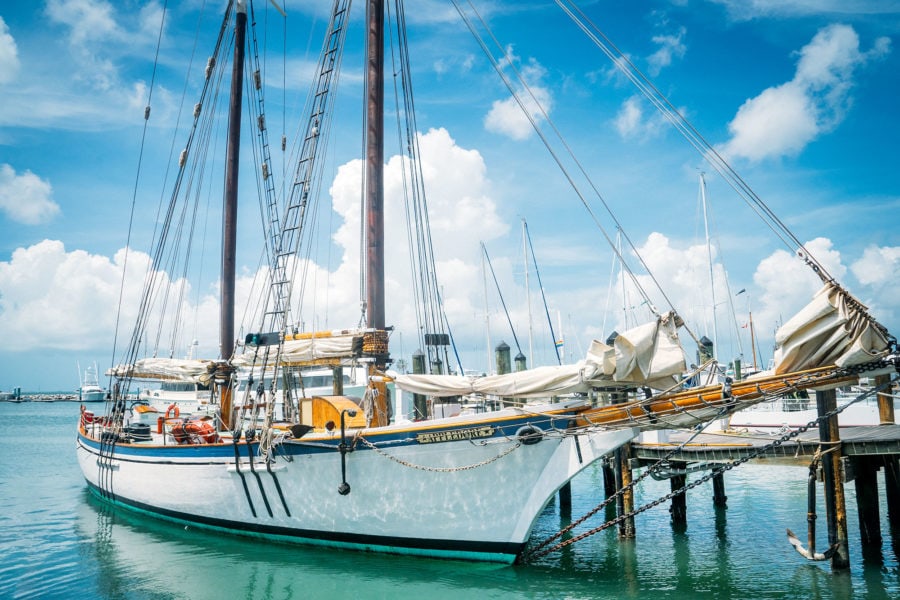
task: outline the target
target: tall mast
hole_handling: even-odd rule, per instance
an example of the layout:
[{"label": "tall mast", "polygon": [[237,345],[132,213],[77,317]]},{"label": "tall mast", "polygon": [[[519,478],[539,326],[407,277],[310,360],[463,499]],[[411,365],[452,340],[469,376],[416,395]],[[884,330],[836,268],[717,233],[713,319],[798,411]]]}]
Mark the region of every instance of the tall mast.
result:
[{"label": "tall mast", "polygon": [[535,359],[533,347],[533,326],[532,313],[530,301],[529,276],[528,254],[527,247],[527,226],[526,221],[523,217],[522,222],[523,263],[524,267],[524,277],[526,300],[528,316],[529,350],[529,359],[535,364]]},{"label": "tall mast", "polygon": [[703,172],[700,175],[700,189],[704,220],[704,224],[708,259],[708,264],[711,290],[712,310],[713,340],[713,358],[717,357],[719,348],[718,347],[717,322],[716,315],[716,303],[714,273],[714,268],[708,222],[708,213],[705,178]]},{"label": "tall mast", "polygon": [[247,18],[247,9],[245,0],[237,0],[234,47],[234,56],[230,95],[227,150],[226,150],[224,204],[223,215],[222,278],[220,304],[220,358],[229,359],[233,351],[234,341],[234,300],[236,261],[236,239],[238,168],[240,148],[243,72],[245,37]]},{"label": "tall mast", "polygon": [[384,54],[384,0],[367,0],[367,56],[366,97],[367,101],[366,162],[366,303],[367,327],[385,329],[384,283],[384,248],[383,175],[383,157],[384,151],[383,126],[384,81],[383,76]]}]

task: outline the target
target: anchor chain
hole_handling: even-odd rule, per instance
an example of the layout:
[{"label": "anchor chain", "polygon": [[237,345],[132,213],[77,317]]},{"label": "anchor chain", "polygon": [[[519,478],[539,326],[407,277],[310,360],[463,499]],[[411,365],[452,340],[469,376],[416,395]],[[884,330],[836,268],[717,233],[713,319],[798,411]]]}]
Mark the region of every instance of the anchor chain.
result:
[{"label": "anchor chain", "polygon": [[[880,386],[873,388],[847,403],[820,416],[795,430],[789,431],[781,437],[743,457],[713,468],[708,474],[630,512],[619,516],[597,527],[543,550],[539,550],[548,543],[571,529],[572,525],[551,537],[517,559],[519,563],[535,560],[596,534],[659,505],[708,481],[717,475],[741,465],[770,451],[807,431],[821,422],[837,415],[853,404],[879,393],[893,385],[893,379]],[[878,366],[860,365],[861,369],[854,371],[858,367],[849,367],[841,370],[849,375],[883,368],[889,364],[896,367],[896,363],[891,360],[875,361]],[[604,501],[575,523],[579,524],[608,504],[615,495]],[[651,471],[651,467],[632,483],[640,481]]]},{"label": "anchor chain", "polygon": [[515,444],[500,454],[480,462],[459,467],[432,467],[423,465],[419,465],[403,460],[385,452],[359,434],[355,439],[361,441],[364,445],[373,450],[378,454],[404,466],[428,472],[455,472],[469,470],[485,466],[498,460],[506,456],[521,446],[521,442],[515,442]]},{"label": "anchor chain", "polygon": [[[683,448],[705,429],[705,426],[698,427],[692,435],[682,443],[668,451],[664,456],[628,484],[624,486],[580,518],[574,521],[553,535],[544,540],[529,551],[529,555],[533,554],[550,543],[587,520],[626,492],[630,490],[653,473],[672,456]],[[709,421],[710,422],[721,417],[728,409],[723,407],[718,414]]]}]

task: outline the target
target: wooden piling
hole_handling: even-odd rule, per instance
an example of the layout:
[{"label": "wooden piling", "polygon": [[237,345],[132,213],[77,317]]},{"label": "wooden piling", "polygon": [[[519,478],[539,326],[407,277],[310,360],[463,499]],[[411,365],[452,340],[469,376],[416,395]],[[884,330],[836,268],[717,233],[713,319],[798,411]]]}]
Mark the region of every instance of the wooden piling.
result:
[{"label": "wooden piling", "polygon": [[[891,387],[887,387],[884,391],[877,394],[879,414],[879,421],[881,425],[895,424],[895,418],[893,400],[891,393]],[[880,387],[887,384],[891,378],[889,374],[877,375],[874,382],[876,388]]]},{"label": "wooden piling", "polygon": [[900,534],[900,459],[895,455],[885,455],[881,458],[884,469],[885,493],[887,501],[889,526],[893,537],[896,539]]},{"label": "wooden piling", "polygon": [[560,516],[567,519],[571,519],[572,511],[572,499],[571,482],[566,482],[560,489],[558,493],[559,497],[559,506]]},{"label": "wooden piling", "polygon": [[724,473],[720,472],[713,475],[712,479],[713,489],[713,503],[716,508],[727,508],[727,497],[725,494],[724,477]]},{"label": "wooden piling", "polygon": [[[614,451],[614,483],[616,492],[631,484],[632,476],[629,460],[631,453],[631,444],[627,443]],[[617,515],[621,516],[634,511],[634,503],[633,490],[629,488],[616,497]],[[618,534],[620,539],[630,539],[635,537],[634,517],[630,517],[625,519],[618,524]]]},{"label": "wooden piling", "polygon": [[[828,530],[829,545],[838,544],[838,548],[831,560],[832,570],[849,569],[849,558],[846,507],[840,464],[840,441],[837,416],[833,416],[819,423],[819,437],[824,451],[829,451],[822,459],[824,478],[826,517]],[[835,389],[815,391],[818,415],[823,415],[835,409],[837,405]]]},{"label": "wooden piling", "polygon": [[[630,442],[622,445],[614,452],[615,478],[616,491],[622,490],[632,483],[632,472],[630,462],[632,451]],[[633,489],[629,487],[616,498],[617,514],[621,516],[634,511],[634,498]],[[635,537],[634,517],[630,517],[618,523],[618,534],[620,539],[630,539]],[[627,393],[612,393],[611,398],[611,404],[627,402]]]},{"label": "wooden piling", "polygon": [[857,507],[859,522],[861,542],[863,546],[876,546],[880,548],[882,541],[882,536],[880,526],[880,519],[877,476],[878,465],[869,458],[861,458],[854,461],[855,476],[854,481],[856,491]]},{"label": "wooden piling", "polygon": [[[686,493],[682,492],[674,496],[670,507],[670,511],[672,526],[680,530],[686,528],[687,524],[686,497]],[[687,478],[686,474],[679,474],[670,477],[670,486],[672,493],[682,488],[687,484]],[[680,462],[671,462],[672,469],[683,470],[686,468],[686,463]]]},{"label": "wooden piling", "polygon": [[604,487],[604,498],[610,498],[616,493],[616,478],[614,468],[605,459],[602,468]]}]

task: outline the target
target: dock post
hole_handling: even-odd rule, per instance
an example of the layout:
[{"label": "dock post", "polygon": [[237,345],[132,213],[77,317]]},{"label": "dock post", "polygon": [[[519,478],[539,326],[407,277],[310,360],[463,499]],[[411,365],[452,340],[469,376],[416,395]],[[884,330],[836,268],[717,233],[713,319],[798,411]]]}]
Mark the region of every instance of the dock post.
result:
[{"label": "dock post", "polygon": [[727,508],[727,496],[725,495],[724,476],[724,472],[720,472],[713,475],[712,479],[713,489],[713,503],[715,507],[722,508]]},{"label": "dock post", "polygon": [[604,487],[604,494],[607,499],[613,496],[616,491],[616,478],[614,469],[607,460],[604,460],[602,468]]},{"label": "dock post", "polygon": [[[819,436],[825,451],[833,450],[822,458],[824,478],[826,515],[828,529],[829,545],[837,543],[839,547],[831,559],[832,570],[849,569],[849,558],[846,507],[840,464],[841,454],[839,450],[840,441],[837,416],[832,417],[819,423]],[[818,415],[823,415],[835,409],[837,405],[835,389],[815,391]]]},{"label": "dock post", "polygon": [[896,544],[900,544],[899,536],[900,538],[900,459],[895,455],[885,455],[882,457],[884,470],[885,488],[885,493],[887,502],[889,527]]},{"label": "dock post", "polygon": [[[670,508],[670,512],[672,524],[676,529],[681,530],[685,529],[687,525],[686,504],[686,493],[683,492],[673,497]],[[670,487],[672,492],[682,488],[686,485],[687,481],[686,474],[673,475],[670,479]],[[680,462],[671,462],[673,469],[682,470],[686,468],[686,463]]]},{"label": "dock post", "polygon": [[854,461],[855,476],[854,481],[856,493],[861,541],[863,546],[881,546],[882,540],[880,525],[880,517],[877,478],[877,465],[870,459],[862,458]]},{"label": "dock post", "polygon": [[567,482],[560,488],[558,493],[559,497],[559,508],[560,516],[567,519],[571,519],[572,511],[572,499],[571,482]]},{"label": "dock post", "polygon": [[[887,387],[884,391],[877,394],[877,398],[879,414],[879,421],[881,425],[889,425],[895,423],[895,417],[891,387]],[[880,387],[888,383],[891,378],[889,374],[875,376],[874,383],[876,388]]]},{"label": "dock post", "polygon": [[[626,443],[615,451],[616,471],[616,486],[619,491],[632,483],[632,473],[629,461],[631,453],[631,443]],[[634,502],[633,489],[629,488],[617,497],[617,511],[619,516],[632,512],[634,508]],[[634,517],[629,517],[618,524],[618,534],[620,539],[630,539],[635,537]]]},{"label": "dock post", "polygon": [[[634,499],[633,490],[629,487],[632,481],[632,472],[630,464],[631,453],[631,442],[624,444],[614,451],[615,481],[617,491],[625,490],[616,498],[617,515],[621,516],[634,511]],[[618,524],[618,535],[620,539],[630,539],[635,537],[634,517],[629,517]],[[627,393],[612,393],[611,398],[611,404],[617,404],[627,402]]]}]

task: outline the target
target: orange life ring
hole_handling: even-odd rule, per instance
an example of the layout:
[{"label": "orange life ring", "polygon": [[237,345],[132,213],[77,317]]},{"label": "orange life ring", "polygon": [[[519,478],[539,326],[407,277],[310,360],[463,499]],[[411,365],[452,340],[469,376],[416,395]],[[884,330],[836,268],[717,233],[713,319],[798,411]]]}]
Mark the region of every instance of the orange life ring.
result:
[{"label": "orange life ring", "polygon": [[[166,411],[165,415],[165,419],[168,420],[169,418],[178,418],[180,415],[180,410],[178,406],[174,404],[169,405]],[[171,417],[170,416],[171,413]]]}]

